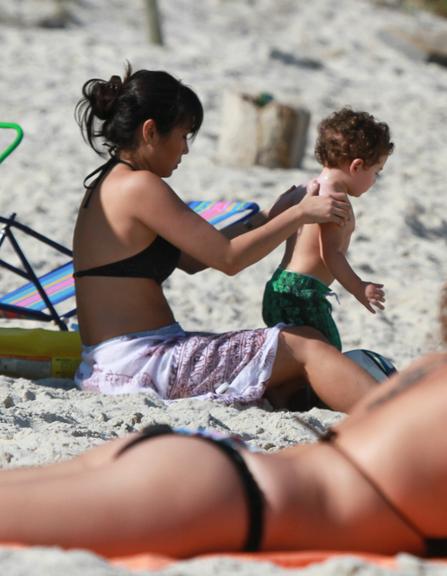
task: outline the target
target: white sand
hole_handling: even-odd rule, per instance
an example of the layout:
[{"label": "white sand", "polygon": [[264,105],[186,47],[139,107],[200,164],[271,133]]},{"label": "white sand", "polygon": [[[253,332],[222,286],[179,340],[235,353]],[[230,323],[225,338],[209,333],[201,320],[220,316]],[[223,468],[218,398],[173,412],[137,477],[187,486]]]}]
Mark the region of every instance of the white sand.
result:
[{"label": "white sand", "polygon": [[[336,285],[341,304],[334,309],[346,349],[364,347],[389,355],[400,369],[419,354],[438,348],[437,313],[439,288],[447,276],[445,194],[447,69],[410,58],[382,41],[381,33],[386,26],[399,26],[407,30],[445,30],[447,22],[427,14],[403,12],[360,0],[298,2],[294,0],[160,0],[165,44],[162,48],[147,44],[143,0],[73,0],[67,5],[80,22],[64,30],[45,30],[36,23],[54,12],[53,3],[46,0],[19,0],[3,4],[0,16],[0,119],[21,122],[26,135],[19,149],[1,167],[0,215],[17,211],[20,219],[69,246],[84,175],[100,162],[82,141],[72,113],[83,82],[90,77],[106,77],[121,72],[126,58],[136,67],[167,69],[195,88],[202,99],[207,116],[190,154],[169,181],[183,198],[251,198],[267,208],[279,193],[319,172],[312,153],[317,122],[333,110],[347,104],[368,111],[390,124],[396,149],[375,189],[354,203],[358,224],[349,258],[356,270],[366,279],[385,283],[388,310],[374,316]],[[190,426],[203,425],[242,434],[249,442],[268,450],[311,439],[290,414],[185,400],[169,405],[150,395],[103,397],[78,391],[67,381],[49,380],[37,384],[26,380],[0,377],[0,463],[3,467],[57,461],[155,420]],[[259,167],[240,169],[219,165],[216,159],[222,93],[227,89],[271,92],[281,102],[308,107],[312,115],[308,146],[302,169],[277,171]],[[280,250],[232,279],[210,270],[191,278],[180,272],[167,282],[167,292],[178,319],[187,329],[220,330],[262,326],[260,308],[263,286],[279,260]],[[126,573],[86,553],[66,553],[53,549],[38,549],[25,552],[0,552],[0,565],[7,574],[98,574],[110,576]],[[209,560],[157,572],[165,574],[286,574],[282,569],[223,560]],[[352,574],[357,563],[346,560],[287,574]],[[396,574],[436,574],[436,569],[417,566],[414,559],[404,556]],[[324,426],[343,415],[315,409],[305,416]],[[33,246],[27,247],[42,271],[50,257]],[[384,574],[388,571],[364,564],[356,574]],[[1,288],[14,287],[13,279],[1,270]],[[271,55],[283,51],[296,62],[284,63]],[[310,59],[320,66],[305,66]]]}]

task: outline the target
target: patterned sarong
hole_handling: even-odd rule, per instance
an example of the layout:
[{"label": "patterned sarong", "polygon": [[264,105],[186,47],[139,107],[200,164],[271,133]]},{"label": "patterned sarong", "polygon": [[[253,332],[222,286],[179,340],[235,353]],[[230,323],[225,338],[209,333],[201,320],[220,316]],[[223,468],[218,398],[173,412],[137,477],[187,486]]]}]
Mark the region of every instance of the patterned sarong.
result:
[{"label": "patterned sarong", "polygon": [[210,398],[230,403],[238,402],[245,403],[256,402],[262,398],[273,367],[281,325],[270,328],[230,332],[219,334],[192,332],[185,332],[177,323],[158,330],[131,334],[114,338],[94,346],[83,346],[82,361],[75,376],[76,383],[83,389],[108,394],[143,392],[149,389],[154,390],[160,397],[171,400],[188,397]]}]

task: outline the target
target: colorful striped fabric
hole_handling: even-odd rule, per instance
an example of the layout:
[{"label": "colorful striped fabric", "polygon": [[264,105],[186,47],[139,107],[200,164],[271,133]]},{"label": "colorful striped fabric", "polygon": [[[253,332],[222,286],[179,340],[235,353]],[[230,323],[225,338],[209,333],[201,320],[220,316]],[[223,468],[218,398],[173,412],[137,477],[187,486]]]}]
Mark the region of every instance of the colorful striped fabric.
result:
[{"label": "colorful striped fabric", "polygon": [[217,201],[192,201],[188,203],[189,206],[209,222],[215,226],[225,221],[227,225],[231,221],[235,222],[236,221],[244,220],[259,211],[259,207],[255,202],[228,201],[221,200]]},{"label": "colorful striped fabric", "polygon": [[[0,317],[9,318],[35,319],[43,321],[55,321],[61,329],[66,329],[66,319],[76,314],[75,308],[62,314],[56,311],[56,305],[73,297],[75,292],[73,274],[73,262],[71,261],[37,278],[40,286],[46,294],[53,309],[52,311],[43,298],[36,282],[30,281],[0,298]],[[259,207],[255,202],[229,201],[192,201],[188,203],[191,208],[216,227],[224,222],[227,224],[245,220],[259,211]],[[0,265],[4,262],[0,261]]]},{"label": "colorful striped fabric", "polygon": [[[73,262],[71,261],[63,265],[40,277],[39,280],[43,288],[49,297],[50,301],[54,305],[74,296]],[[0,299],[0,308],[2,304],[22,307],[26,309],[40,311],[45,310],[47,306],[36,287],[32,282],[28,283],[14,290]],[[27,311],[24,311],[25,316]]]}]

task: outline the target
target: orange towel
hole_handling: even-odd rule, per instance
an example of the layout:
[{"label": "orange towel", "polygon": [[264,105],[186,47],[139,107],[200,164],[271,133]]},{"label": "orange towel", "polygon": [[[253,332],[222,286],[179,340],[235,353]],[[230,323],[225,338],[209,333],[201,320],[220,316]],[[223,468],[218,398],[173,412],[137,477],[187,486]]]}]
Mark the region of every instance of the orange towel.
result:
[{"label": "orange towel", "polygon": [[[351,556],[380,567],[393,568],[396,564],[394,556],[358,552],[320,551],[311,551],[283,552],[277,552],[233,553],[205,554],[194,558],[216,558],[225,556],[240,560],[261,561],[270,562],[282,568],[302,568],[315,563],[321,563],[335,558]],[[147,553],[121,557],[114,557],[106,559],[110,564],[133,571],[144,571],[158,570],[173,564],[178,560],[168,556]],[[1,543],[0,547],[17,549],[29,547],[26,545],[15,543]],[[424,558],[424,561],[447,565],[447,558],[439,559]]]},{"label": "orange towel", "polygon": [[[308,566],[315,563],[321,563],[339,557],[355,557],[380,567],[393,568],[396,564],[394,556],[389,556],[376,554],[356,552],[312,551],[303,551],[295,552],[270,552],[214,554],[201,555],[195,558],[207,558],[227,556],[235,559],[255,561],[263,561],[270,562],[283,568],[300,568]],[[114,565],[136,571],[143,570],[149,571],[161,569],[177,561],[176,559],[166,556],[151,554],[143,554],[126,557],[109,559],[110,563]],[[447,565],[447,558],[445,559],[437,559],[431,561],[440,563]],[[430,562],[430,559],[423,559]]]}]

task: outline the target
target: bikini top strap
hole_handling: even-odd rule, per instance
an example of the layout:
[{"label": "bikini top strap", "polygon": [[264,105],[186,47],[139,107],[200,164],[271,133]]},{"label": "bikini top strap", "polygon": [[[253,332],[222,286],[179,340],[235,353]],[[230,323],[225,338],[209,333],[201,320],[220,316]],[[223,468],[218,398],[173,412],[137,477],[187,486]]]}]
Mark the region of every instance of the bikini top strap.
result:
[{"label": "bikini top strap", "polygon": [[[102,181],[110,170],[117,164],[120,163],[124,164],[128,166],[133,170],[135,169],[133,165],[127,161],[123,160],[116,156],[115,152],[111,152],[108,160],[84,178],[83,185],[87,192],[88,192],[83,204],[83,208],[87,208],[91,199],[91,197],[94,191]],[[92,182],[88,183],[89,180],[96,175],[96,177]]]},{"label": "bikini top strap", "polygon": [[386,495],[381,487],[356,461],[337,441],[338,433],[335,429],[329,428],[323,432],[302,418],[294,414],[294,416],[302,426],[311,431],[318,439],[318,441],[329,444],[335,450],[345,459],[376,492],[388,506],[402,521],[406,525],[425,543],[426,537],[413,521],[394,504],[390,498]]}]

